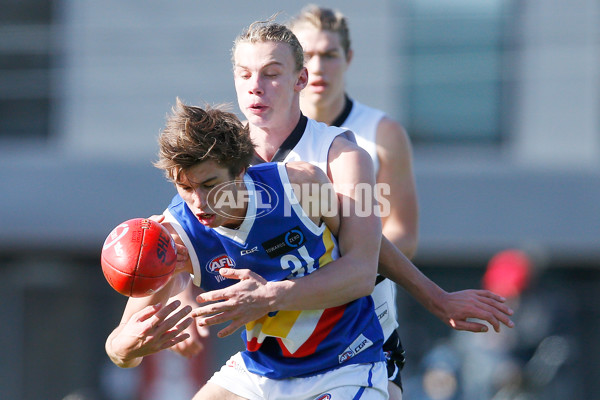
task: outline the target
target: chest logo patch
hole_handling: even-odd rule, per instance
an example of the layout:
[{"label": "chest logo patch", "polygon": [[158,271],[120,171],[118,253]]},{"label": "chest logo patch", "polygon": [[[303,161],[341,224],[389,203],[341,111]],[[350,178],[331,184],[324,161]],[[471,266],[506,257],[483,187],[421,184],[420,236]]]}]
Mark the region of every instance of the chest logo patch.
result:
[{"label": "chest logo patch", "polygon": [[222,268],[235,268],[235,263],[232,258],[230,258],[227,254],[223,254],[211,259],[206,265],[206,271],[212,274],[219,275],[219,270]]},{"label": "chest logo patch", "polygon": [[271,259],[287,253],[301,246],[305,243],[306,239],[300,228],[297,226],[277,236],[262,243],[262,246]]}]

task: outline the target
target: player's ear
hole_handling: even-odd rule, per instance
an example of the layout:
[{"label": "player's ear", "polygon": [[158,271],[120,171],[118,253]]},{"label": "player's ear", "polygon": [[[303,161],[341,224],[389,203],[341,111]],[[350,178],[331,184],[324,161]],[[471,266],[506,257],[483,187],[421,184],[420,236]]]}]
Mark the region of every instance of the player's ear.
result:
[{"label": "player's ear", "polygon": [[295,89],[298,93],[299,92],[305,88],[308,82],[308,71],[306,67],[303,67],[301,71],[298,73],[298,77],[295,85]]},{"label": "player's ear", "polygon": [[346,54],[346,61],[348,65],[350,64],[353,58],[353,50],[349,48]]}]

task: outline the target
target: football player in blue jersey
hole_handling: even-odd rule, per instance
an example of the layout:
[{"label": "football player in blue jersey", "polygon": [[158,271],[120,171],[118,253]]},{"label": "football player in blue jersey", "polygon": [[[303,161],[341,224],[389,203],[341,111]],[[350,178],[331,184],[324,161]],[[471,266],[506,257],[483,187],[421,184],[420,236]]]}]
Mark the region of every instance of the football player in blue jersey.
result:
[{"label": "football player in blue jersey", "polygon": [[[156,164],[175,185],[177,193],[165,213],[165,224],[179,243],[188,247],[189,257],[163,289],[145,298],[129,298],[120,324],[109,336],[106,343],[107,354],[117,366],[135,367],[148,355],[177,344],[189,336],[184,331],[191,323],[189,306],[176,311],[179,301],[162,306],[186,287],[190,281],[208,291],[226,291],[249,276],[251,285],[260,285],[263,292],[283,293],[301,277],[310,278],[318,270],[335,269],[343,262],[336,237],[341,228],[343,209],[329,179],[321,169],[305,162],[269,163],[247,168],[255,150],[248,132],[234,115],[218,109],[187,106],[178,101],[159,139],[159,159]],[[194,399],[313,399],[323,395],[333,399],[387,399],[387,375],[382,348],[383,334],[373,306],[373,301],[367,290],[348,303],[331,305],[318,298],[303,299],[302,308],[274,308],[260,318],[246,323],[243,334],[246,350],[234,355],[196,395]],[[363,268],[371,272],[370,285],[374,285],[381,234],[375,231],[365,240],[371,247]],[[362,190],[362,204],[351,205],[364,211],[370,205],[374,215],[377,202]],[[375,181],[367,179],[366,184],[372,187]],[[224,302],[236,296],[232,292]]]}]

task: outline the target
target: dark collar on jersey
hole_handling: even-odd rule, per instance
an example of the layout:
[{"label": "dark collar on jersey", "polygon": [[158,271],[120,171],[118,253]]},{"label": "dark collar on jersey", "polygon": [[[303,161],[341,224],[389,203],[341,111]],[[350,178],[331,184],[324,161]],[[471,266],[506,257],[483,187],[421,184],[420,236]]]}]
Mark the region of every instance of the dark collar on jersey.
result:
[{"label": "dark collar on jersey", "polygon": [[332,122],[331,126],[341,127],[342,126],[349,115],[351,111],[353,106],[353,102],[352,101],[346,93],[345,95],[345,103],[344,108],[337,118]]},{"label": "dark collar on jersey", "polygon": [[[273,162],[282,162],[293,148],[295,147],[302,137],[307,125],[308,118],[302,114],[301,115],[300,120],[290,135],[286,138],[270,161]],[[267,162],[259,156],[255,152],[250,164],[255,165],[259,164]]]}]

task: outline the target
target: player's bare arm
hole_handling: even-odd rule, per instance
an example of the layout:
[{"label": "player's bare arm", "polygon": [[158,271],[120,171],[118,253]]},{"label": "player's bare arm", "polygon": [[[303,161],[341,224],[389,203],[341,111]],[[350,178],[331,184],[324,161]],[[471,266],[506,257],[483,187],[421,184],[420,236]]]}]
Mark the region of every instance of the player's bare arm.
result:
[{"label": "player's bare arm", "polygon": [[[191,334],[184,331],[192,325],[193,319],[186,316],[191,312],[193,306],[184,304],[179,300],[171,298],[187,287],[190,280],[188,269],[191,270],[191,263],[188,258],[187,263],[180,264],[165,287],[149,296],[143,297],[129,298],[119,325],[108,337],[105,346],[106,351],[112,361],[117,365],[124,368],[135,367],[142,361],[143,357],[178,344],[190,338]],[[176,241],[182,244],[172,227],[166,226],[169,231]],[[193,325],[191,329],[197,329]]]},{"label": "player's bare arm", "polygon": [[410,260],[416,253],[418,238],[418,204],[416,187],[412,165],[412,150],[409,138],[406,132],[399,123],[385,116],[380,122],[377,129],[377,152],[379,160],[379,170],[377,176],[377,183],[387,185],[389,191],[382,195],[390,204],[388,215],[382,215],[383,235],[402,251]]},{"label": "player's bare arm", "polygon": [[179,300],[167,304],[158,300],[164,296],[149,296],[142,298],[129,298],[120,325],[114,329],[107,339],[105,346],[106,351],[110,359],[118,366],[124,368],[136,367],[142,361],[143,357],[170,347],[186,339],[188,335],[181,332],[193,323],[193,318],[184,318],[191,311],[191,307],[187,306],[176,311],[180,304]]},{"label": "player's bare arm", "polygon": [[513,312],[504,303],[504,299],[488,291],[476,290],[467,290],[448,293],[429,279],[407,259],[414,255],[417,243],[418,208],[414,178],[412,168],[412,153],[409,139],[404,130],[398,123],[385,117],[380,123],[377,133],[377,149],[380,162],[380,167],[377,179],[379,183],[388,183],[390,191],[386,198],[391,204],[389,215],[382,218],[385,239],[382,243],[379,272],[404,288],[428,310],[453,329],[477,332],[488,330],[485,324],[466,320],[473,318],[488,322],[498,332],[501,324],[512,327],[512,322],[509,317]]},{"label": "player's bare arm", "polygon": [[505,303],[504,298],[486,290],[476,290],[472,289],[449,293],[445,291],[427,277],[390,242],[384,238],[380,255],[379,272],[401,286],[428,310],[446,324],[454,329],[476,332],[487,332],[487,325],[466,319],[474,318],[488,322],[496,331],[500,331],[500,324],[510,327],[515,326],[509,317],[514,313]]}]

